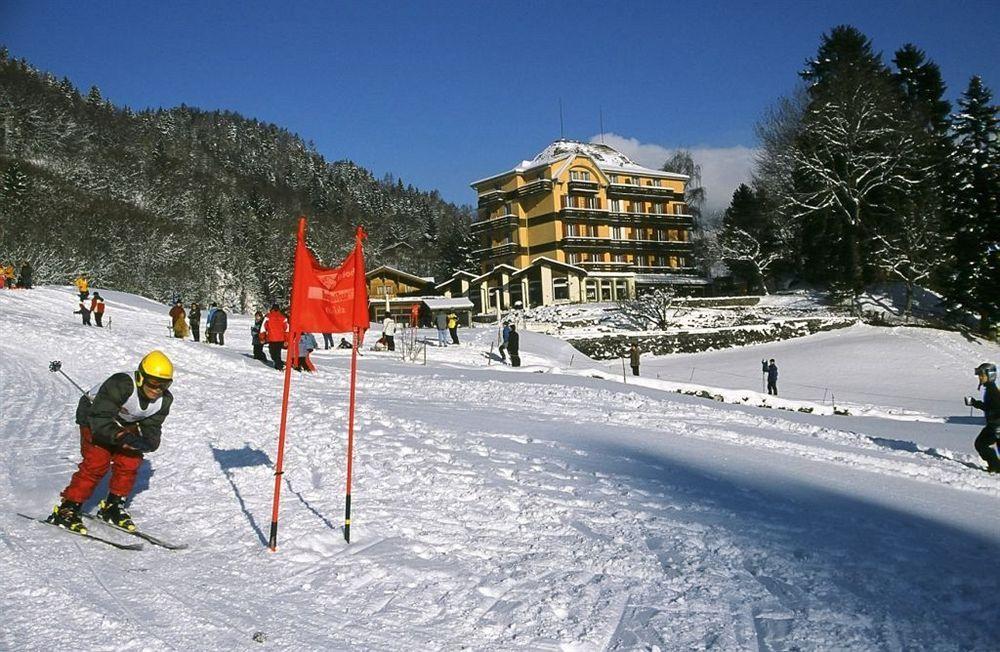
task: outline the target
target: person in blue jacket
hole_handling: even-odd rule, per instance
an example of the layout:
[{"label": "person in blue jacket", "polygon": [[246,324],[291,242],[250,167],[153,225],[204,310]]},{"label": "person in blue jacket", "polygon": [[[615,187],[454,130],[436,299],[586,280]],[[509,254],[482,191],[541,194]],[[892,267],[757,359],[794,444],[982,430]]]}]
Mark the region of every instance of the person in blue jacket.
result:
[{"label": "person in blue jacket", "polygon": [[207,311],[206,316],[206,343],[212,344],[216,343],[215,334],[212,328],[212,319],[214,314],[218,309],[218,305],[213,302]]},{"label": "person in blue jacket", "polygon": [[311,362],[310,355],[317,347],[317,342],[312,333],[307,332],[300,335],[298,346],[298,357],[293,368],[298,371],[305,370],[311,372],[317,371],[315,365]]}]

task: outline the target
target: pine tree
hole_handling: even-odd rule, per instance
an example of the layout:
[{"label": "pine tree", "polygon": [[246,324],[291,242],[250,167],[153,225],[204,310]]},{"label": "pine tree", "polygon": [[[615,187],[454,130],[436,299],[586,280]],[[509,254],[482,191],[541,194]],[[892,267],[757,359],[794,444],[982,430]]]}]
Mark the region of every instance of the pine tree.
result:
[{"label": "pine tree", "polygon": [[840,26],[824,37],[818,55],[801,75],[809,84],[809,103],[803,118],[802,128],[788,154],[792,161],[794,190],[789,194],[791,212],[806,223],[801,232],[816,243],[815,234],[824,236],[802,257],[804,266],[828,271],[824,278],[833,287],[851,296],[854,310],[868,274],[875,270],[869,259],[871,236],[884,225],[894,196],[918,185],[923,177],[912,173],[918,143],[901,114],[899,99],[889,73],[865,36],[853,27]]},{"label": "pine tree", "polygon": [[780,258],[779,250],[780,246],[775,227],[767,214],[766,201],[745,184],[741,184],[734,193],[731,203],[724,215],[722,228],[718,236],[721,257],[735,275],[753,281],[759,288],[762,293],[767,294],[766,279],[767,270]]},{"label": "pine tree", "polygon": [[949,231],[952,235],[949,249],[952,258],[945,293],[946,304],[954,311],[967,311],[979,317],[981,333],[988,334],[1000,323],[1000,132],[997,106],[992,104],[992,94],[978,76],[972,78],[958,103],[960,111],[952,117],[953,137],[955,151],[952,163],[953,181],[949,189],[949,202],[947,213]]}]

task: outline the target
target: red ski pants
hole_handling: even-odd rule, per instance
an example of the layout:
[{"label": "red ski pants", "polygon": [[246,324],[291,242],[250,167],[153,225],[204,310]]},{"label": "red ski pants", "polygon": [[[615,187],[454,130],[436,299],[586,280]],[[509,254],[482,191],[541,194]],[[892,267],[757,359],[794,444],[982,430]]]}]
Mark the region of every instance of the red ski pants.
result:
[{"label": "red ski pants", "polygon": [[61,494],[63,498],[82,504],[87,501],[110,468],[111,472],[109,492],[127,499],[133,487],[143,458],[141,453],[124,450],[118,447],[110,448],[93,443],[90,428],[86,426],[80,426],[81,440],[81,454],[83,458],[69,485]]}]

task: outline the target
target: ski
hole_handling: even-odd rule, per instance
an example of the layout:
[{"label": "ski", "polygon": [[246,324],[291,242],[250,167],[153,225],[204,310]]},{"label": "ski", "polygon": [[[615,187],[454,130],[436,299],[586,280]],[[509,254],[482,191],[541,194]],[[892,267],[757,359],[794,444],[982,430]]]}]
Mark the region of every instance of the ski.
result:
[{"label": "ski", "polygon": [[53,527],[68,533],[102,543],[123,550],[140,550],[144,547],[142,543],[138,543],[132,544],[122,543],[88,533],[76,532],[50,522],[42,518],[31,516],[17,512],[19,516]]},{"label": "ski", "polygon": [[182,550],[188,548],[188,544],[176,544],[168,542],[146,533],[139,530],[131,531],[103,520],[94,515],[87,513],[83,513],[82,516],[87,519],[100,523],[106,526],[127,534],[140,538],[154,545],[171,550]]}]

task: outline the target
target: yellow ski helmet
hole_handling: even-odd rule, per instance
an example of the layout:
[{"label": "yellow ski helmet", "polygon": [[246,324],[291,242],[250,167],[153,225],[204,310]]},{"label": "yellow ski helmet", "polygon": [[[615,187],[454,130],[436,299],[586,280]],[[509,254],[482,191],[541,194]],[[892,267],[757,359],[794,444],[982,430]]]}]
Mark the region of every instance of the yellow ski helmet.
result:
[{"label": "yellow ski helmet", "polygon": [[141,361],[136,371],[136,385],[141,387],[147,378],[154,379],[165,388],[173,381],[173,365],[167,356],[162,352],[158,350],[154,350],[147,354]]}]

